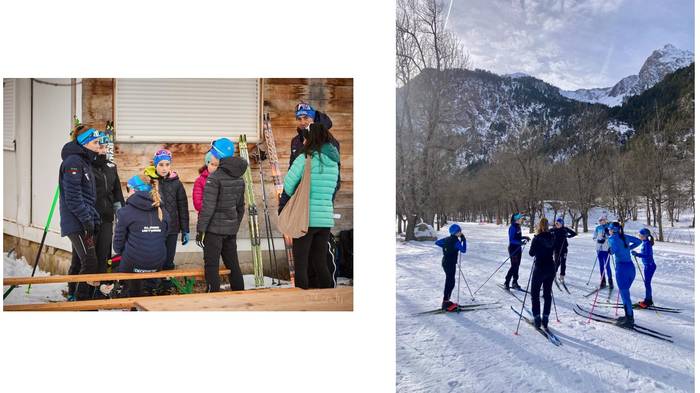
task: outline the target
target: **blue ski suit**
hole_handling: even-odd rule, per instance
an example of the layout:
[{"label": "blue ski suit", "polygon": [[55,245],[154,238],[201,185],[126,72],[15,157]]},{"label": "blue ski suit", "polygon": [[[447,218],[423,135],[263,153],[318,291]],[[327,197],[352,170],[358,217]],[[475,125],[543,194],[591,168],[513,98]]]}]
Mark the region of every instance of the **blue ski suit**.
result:
[{"label": "blue ski suit", "polygon": [[609,237],[607,231],[607,225],[597,225],[593,234],[593,238],[596,242],[596,248],[601,280],[605,280],[604,269],[607,271],[608,282],[611,283],[612,279],[611,263],[608,262],[609,256],[609,246],[606,240]]},{"label": "blue ski suit", "polygon": [[652,290],[651,281],[656,269],[656,265],[653,256],[653,246],[649,240],[643,240],[642,245],[641,252],[632,251],[633,255],[641,258],[644,266],[644,281],[646,293],[645,294],[645,301],[649,301],[652,300]]},{"label": "blue ski suit", "polygon": [[640,245],[642,241],[630,235],[624,235],[624,241],[618,234],[614,234],[608,238],[608,244],[611,252],[614,256],[616,264],[615,268],[616,272],[616,279],[620,295],[626,311],[628,315],[633,316],[631,297],[630,299],[630,288],[634,280],[636,274],[634,265],[631,258],[630,250]]},{"label": "blue ski suit", "polygon": [[446,276],[443,297],[443,301],[449,301],[455,285],[456,266],[459,252],[466,253],[467,247],[466,239],[462,236],[462,240],[454,235],[449,235],[451,236],[439,240],[434,243],[438,246],[441,247],[443,251],[442,266]]},{"label": "blue ski suit", "polygon": [[517,283],[519,276],[519,267],[522,255],[522,247],[530,238],[526,236],[522,236],[521,226],[518,223],[512,222],[509,228],[509,240],[508,251],[511,262],[511,266],[505,278],[506,283],[510,283],[511,278],[513,279],[513,283]]}]

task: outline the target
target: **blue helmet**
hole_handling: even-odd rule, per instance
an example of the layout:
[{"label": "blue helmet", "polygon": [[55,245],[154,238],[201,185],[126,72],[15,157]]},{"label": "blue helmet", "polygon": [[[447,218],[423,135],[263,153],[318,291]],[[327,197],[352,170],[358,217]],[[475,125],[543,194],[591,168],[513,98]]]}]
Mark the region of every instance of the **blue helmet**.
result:
[{"label": "blue helmet", "polygon": [[643,228],[639,230],[639,234],[640,234],[646,237],[650,237],[651,235],[651,234],[650,230],[646,228]]},{"label": "blue helmet", "polygon": [[616,221],[608,225],[609,230],[613,233],[618,233],[622,231],[622,228],[620,223]]},{"label": "blue helmet", "polygon": [[449,227],[449,231],[450,235],[453,235],[457,233],[461,232],[461,227],[457,224],[453,224]]},{"label": "blue helmet", "polygon": [[563,218],[561,217],[560,217],[556,219],[556,223],[558,223],[562,225],[563,227],[565,223]]},{"label": "blue helmet", "polygon": [[212,142],[210,151],[215,158],[220,159],[229,157],[233,157],[235,152],[235,145],[230,139],[226,138],[220,138]]}]

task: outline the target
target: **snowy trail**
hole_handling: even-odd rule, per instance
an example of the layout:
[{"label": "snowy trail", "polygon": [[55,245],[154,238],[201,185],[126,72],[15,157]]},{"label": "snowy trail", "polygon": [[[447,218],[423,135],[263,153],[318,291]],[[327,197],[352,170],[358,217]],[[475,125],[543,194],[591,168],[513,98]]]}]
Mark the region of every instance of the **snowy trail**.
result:
[{"label": "snowy trail", "polygon": [[[511,305],[520,310],[518,301],[498,287],[510,264],[506,263],[476,295],[476,302],[500,301],[499,309],[457,314],[414,316],[419,312],[439,307],[445,277],[441,267],[441,250],[430,242],[397,242],[397,392],[546,392],[550,391],[565,392],[681,392],[694,391],[694,250],[691,244],[657,243],[654,249],[657,268],[653,281],[655,303],[660,306],[682,308],[682,314],[657,313],[645,310],[634,312],[638,324],[672,335],[675,342],[671,344],[610,325],[584,319],[572,312],[577,303],[589,310],[595,295],[585,298],[584,294],[593,289],[600,277],[597,266],[590,287],[586,285],[595,257],[591,233],[582,233],[570,240],[567,275],[571,295],[552,287],[561,323],[556,322],[553,309],[550,325],[564,344],[557,348],[523,322],[518,336],[514,335],[518,317],[509,309]],[[468,242],[468,250],[462,261],[462,268],[473,292],[508,256],[506,251],[507,225],[461,223]],[[633,301],[643,300],[644,286],[638,271],[631,289]],[[533,259],[523,254],[519,282],[525,286]],[[466,287],[462,281],[460,300],[462,304],[472,302]],[[597,307],[594,312],[615,317],[615,309]],[[607,289],[599,295],[599,301],[607,301]],[[616,301],[617,290],[611,294],[610,301]],[[439,236],[448,236],[445,228]],[[456,286],[452,300],[457,299]],[[530,308],[529,296],[525,308]]]}]

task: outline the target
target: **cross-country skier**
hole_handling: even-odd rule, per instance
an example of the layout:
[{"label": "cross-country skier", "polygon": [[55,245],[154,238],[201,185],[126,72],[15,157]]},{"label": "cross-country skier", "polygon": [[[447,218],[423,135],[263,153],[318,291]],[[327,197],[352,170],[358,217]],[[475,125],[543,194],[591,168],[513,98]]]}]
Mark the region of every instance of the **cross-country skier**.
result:
[{"label": "cross-country skier", "polygon": [[607,241],[609,248],[615,259],[616,265],[616,279],[620,295],[624,305],[625,316],[618,318],[617,324],[622,327],[631,328],[634,326],[634,319],[632,305],[630,295],[630,288],[635,277],[635,268],[631,258],[630,250],[642,244],[642,241],[630,235],[625,235],[622,227],[619,222],[613,222],[609,227],[611,234]]},{"label": "cross-country skier", "polygon": [[[167,256],[166,239],[168,233],[169,217],[168,212],[161,207],[160,195],[157,182],[144,175],[135,175],[127,181],[128,195],[126,206],[117,211],[117,220],[114,238],[114,251],[122,256],[118,272],[153,272],[161,270]],[[142,295],[142,280],[128,280],[128,294],[133,297]]]},{"label": "cross-country skier", "polygon": [[[547,329],[552,299],[552,286],[556,272],[556,268],[553,257],[555,250],[555,234],[549,231],[547,218],[541,218],[538,224],[536,234],[532,241],[529,251],[529,255],[534,257],[532,277],[530,291],[531,295],[532,313],[534,320],[535,327]],[[541,317],[540,314],[540,287],[543,290],[544,306]]]},{"label": "cross-country skier", "polygon": [[[172,270],[175,268],[174,261],[176,251],[178,234],[181,234],[181,242],[184,247],[189,241],[189,209],[187,196],[184,187],[177,174],[171,167],[172,159],[172,153],[168,150],[164,149],[160,149],[153,155],[153,166],[150,166],[145,169],[145,174],[158,181],[162,204],[167,212],[170,214],[169,221],[169,231],[166,243],[168,254],[162,270]],[[161,281],[161,287],[156,290],[161,293],[168,293],[173,285],[168,281]]]},{"label": "cross-country skier", "polygon": [[211,153],[219,162],[218,169],[209,175],[206,181],[201,209],[197,224],[197,232],[196,243],[204,249],[205,271],[205,277],[207,284],[207,292],[220,292],[219,262],[221,258],[225,266],[230,270],[229,279],[231,290],[244,290],[244,283],[238,260],[236,238],[244,214],[245,204],[244,194],[245,190],[245,182],[243,176],[248,166],[247,161],[240,157],[234,157],[235,144],[225,137],[212,142]]},{"label": "cross-country skier", "polygon": [[333,196],[337,188],[340,157],[339,152],[332,142],[332,138],[326,127],[319,123],[311,123],[309,129],[302,152],[295,160],[284,179],[284,191],[281,198],[278,213],[282,210],[284,206],[297,189],[302,177],[306,163],[306,155],[311,157],[311,181],[309,201],[309,223],[308,232],[302,237],[293,239],[293,248],[295,263],[295,286],[307,289],[310,283],[308,269],[312,264],[319,288],[330,288],[333,284],[327,264],[328,243],[330,230],[334,227],[333,204]]},{"label": "cross-country skier", "polygon": [[565,278],[566,270],[566,263],[568,251],[568,238],[576,237],[577,233],[565,226],[564,218],[556,218],[555,227],[551,229],[551,231],[555,239],[554,249],[555,271],[558,269],[560,273],[559,276],[559,281],[563,283]]},{"label": "cross-country skier", "polygon": [[602,215],[598,221],[599,225],[595,229],[593,233],[593,239],[595,240],[597,256],[600,272],[601,281],[600,284],[600,288],[605,288],[606,286],[604,271],[607,271],[608,282],[609,283],[611,291],[614,286],[613,283],[612,273],[609,260],[610,256],[609,252],[609,248],[607,240],[609,238],[607,229],[608,225],[607,215]]},{"label": "cross-country skier", "polygon": [[[297,134],[291,141],[289,167],[291,167],[294,161],[303,150],[305,141],[308,137],[310,124],[315,123],[320,123],[328,130],[329,142],[340,152],[340,145],[330,131],[333,125],[332,121],[327,114],[315,109],[306,102],[301,102],[296,105],[294,114],[297,124]],[[309,288],[321,288],[313,265],[308,265]],[[338,162],[338,181],[332,199],[334,201],[341,184],[340,179],[340,162]],[[332,249],[331,243],[328,244],[329,250]],[[330,251],[328,256],[331,257]],[[335,270],[335,265],[332,269]]]},{"label": "cross-country skier", "polygon": [[461,228],[458,224],[452,224],[449,228],[450,236],[437,240],[434,244],[442,248],[443,254],[442,263],[442,267],[446,275],[442,303],[442,309],[449,312],[458,311],[459,305],[450,301],[451,295],[455,285],[456,266],[459,252],[466,253],[467,245],[465,237],[462,233]]},{"label": "cross-country skier", "polygon": [[[525,216],[520,213],[514,213],[511,217],[511,224],[509,228],[509,239],[508,252],[510,257],[511,265],[506,275],[504,286],[506,289],[510,288],[521,289],[517,281],[519,276],[518,274],[522,253],[522,246],[526,244],[531,239],[527,236],[522,236],[521,226],[525,219]],[[510,283],[513,278],[512,287]]]},{"label": "cross-country skier", "polygon": [[639,232],[639,237],[642,241],[642,245],[641,252],[632,251],[633,255],[641,258],[644,266],[644,270],[645,298],[644,300],[638,303],[641,308],[646,308],[649,306],[653,305],[651,281],[656,269],[656,265],[653,256],[653,252],[654,238],[648,228],[642,228]]},{"label": "cross-country skier", "polygon": [[[100,148],[100,140],[105,135],[94,128],[88,128],[83,125],[77,125],[73,130],[73,140],[65,144],[61,152],[62,161],[59,172],[59,194],[60,201],[59,208],[61,232],[61,236],[66,236],[70,239],[73,251],[77,254],[79,264],[76,270],[78,274],[92,274],[98,271],[95,243],[95,228],[101,224],[100,216],[95,207],[96,203],[96,189],[92,164],[95,159]],[[81,283],[76,284],[75,295],[76,300],[85,300],[91,298],[95,292],[94,283]]]},{"label": "cross-country skier", "polygon": [[193,205],[198,214],[201,210],[203,197],[204,188],[208,176],[214,172],[218,168],[219,160],[211,154],[211,150],[205,154],[204,165],[199,170],[199,175],[194,184],[193,189]]}]

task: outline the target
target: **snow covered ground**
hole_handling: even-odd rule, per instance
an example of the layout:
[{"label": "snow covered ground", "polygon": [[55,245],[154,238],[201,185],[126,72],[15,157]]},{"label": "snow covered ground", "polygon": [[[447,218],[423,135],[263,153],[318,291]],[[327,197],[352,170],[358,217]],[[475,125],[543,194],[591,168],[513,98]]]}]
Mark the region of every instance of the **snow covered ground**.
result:
[{"label": "snow covered ground", "polygon": [[[437,308],[441,303],[444,275],[441,266],[441,250],[430,242],[405,242],[397,238],[397,392],[643,392],[691,392],[694,387],[694,247],[686,243],[657,243],[654,249],[657,270],[653,280],[654,298],[657,305],[684,309],[680,314],[657,313],[650,311],[635,311],[636,323],[672,335],[675,343],[671,344],[610,325],[584,319],[573,312],[576,303],[589,308],[593,298],[582,297],[594,287],[586,285],[595,257],[591,233],[581,233],[570,241],[567,275],[571,295],[553,288],[560,322],[552,321],[550,325],[564,343],[560,348],[554,346],[527,324],[521,325],[519,335],[514,335],[518,318],[509,308],[520,303],[496,285],[503,282],[509,262],[477,293],[476,302],[499,302],[500,309],[440,315],[415,316],[419,312]],[[462,267],[472,291],[476,290],[506,258],[507,225],[461,223],[468,242],[468,249],[462,260]],[[523,255],[519,283],[526,285],[533,258]],[[642,300],[644,287],[638,273],[631,289],[633,301]],[[462,280],[460,303],[471,303],[469,293]],[[597,312],[614,316],[614,309],[596,308]],[[627,223],[628,233],[640,223]],[[607,301],[607,290],[601,293],[602,301]],[[448,236],[445,226],[438,236]],[[616,301],[617,290],[609,300]],[[452,298],[457,300],[457,287]]]}]

